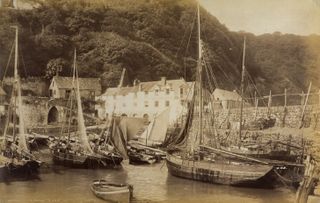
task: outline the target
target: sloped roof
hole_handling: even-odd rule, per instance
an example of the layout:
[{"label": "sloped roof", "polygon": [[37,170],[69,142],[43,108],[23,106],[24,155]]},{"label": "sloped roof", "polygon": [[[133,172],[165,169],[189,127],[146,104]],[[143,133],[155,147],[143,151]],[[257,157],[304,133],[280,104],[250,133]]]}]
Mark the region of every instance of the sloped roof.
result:
[{"label": "sloped roof", "polygon": [[216,101],[219,97],[219,100],[224,100],[222,101],[228,100],[235,101],[239,101],[241,100],[241,96],[235,91],[230,91],[217,88],[216,88],[213,93],[214,99],[216,99]]},{"label": "sloped roof", "polygon": [[138,85],[129,87],[113,88],[108,88],[104,94],[103,93],[104,96],[119,95],[127,95],[128,93],[132,93],[140,91],[152,91],[156,88],[158,87],[161,89],[167,88],[168,87],[177,93],[179,93],[180,89],[180,87],[184,87],[187,86],[188,88],[192,87],[193,82],[187,82],[183,79],[178,79],[176,80],[166,80],[165,84],[163,83],[165,82],[160,80],[158,81],[140,82]]},{"label": "sloped roof", "polygon": [[4,88],[0,87],[0,96],[5,96],[6,94],[6,92],[2,89]]},{"label": "sloped roof", "polygon": [[[99,78],[78,78],[80,91],[81,90],[90,90],[101,91],[101,87],[100,80]],[[66,77],[56,76],[52,78],[54,79],[53,80],[56,84],[59,89],[68,89],[72,88],[72,82],[73,78],[71,77]]]},{"label": "sloped roof", "polygon": [[138,88],[134,87],[122,87],[120,88],[108,88],[104,94],[102,95],[106,96],[119,95],[126,95],[131,92],[137,92]]}]

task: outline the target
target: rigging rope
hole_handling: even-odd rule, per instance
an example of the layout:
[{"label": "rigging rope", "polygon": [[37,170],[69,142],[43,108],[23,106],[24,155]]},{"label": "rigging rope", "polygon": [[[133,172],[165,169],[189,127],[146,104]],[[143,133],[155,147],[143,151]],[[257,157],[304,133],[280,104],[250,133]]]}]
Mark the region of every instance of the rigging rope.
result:
[{"label": "rigging rope", "polygon": [[192,24],[190,33],[187,44],[184,56],[183,59],[184,57],[184,66],[185,76],[185,80],[187,80],[187,75],[186,60],[186,56],[189,48],[190,40],[191,42],[191,37],[193,33],[196,17],[197,13],[197,11],[196,9],[194,16]]},{"label": "rigging rope", "polygon": [[[183,43],[187,33],[187,26],[184,31],[184,34],[181,41],[177,51],[175,55],[175,57],[176,59],[180,50],[181,50],[182,44]],[[193,17],[191,29],[189,39],[188,41],[190,42],[190,38],[192,33],[193,28],[197,13],[197,9],[194,14],[194,17]]]},{"label": "rigging rope", "polygon": [[6,75],[8,68],[10,64],[11,58],[15,47],[15,43],[13,41],[12,46],[12,47],[10,52],[8,61],[6,65],[2,80],[2,82],[1,86],[3,87],[4,81],[4,79]]}]

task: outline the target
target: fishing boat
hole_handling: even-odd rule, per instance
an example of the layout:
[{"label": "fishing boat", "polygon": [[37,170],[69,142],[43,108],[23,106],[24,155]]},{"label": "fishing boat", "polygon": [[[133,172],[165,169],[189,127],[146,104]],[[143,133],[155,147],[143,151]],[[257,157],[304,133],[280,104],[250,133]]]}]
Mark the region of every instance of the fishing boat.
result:
[{"label": "fishing boat", "polygon": [[15,39],[15,54],[14,73],[14,77],[15,81],[12,90],[11,98],[7,114],[7,121],[4,130],[0,158],[0,179],[4,180],[17,179],[29,179],[36,178],[41,161],[37,160],[34,155],[30,152],[27,141],[24,123],[24,115],[22,107],[23,105],[21,91],[21,86],[20,79],[18,71],[18,27],[14,26],[16,32]]},{"label": "fishing boat", "polygon": [[148,126],[144,131],[138,138],[138,142],[142,145],[148,146],[151,147],[156,147],[161,146],[164,142],[166,138],[166,135],[169,123],[170,108],[168,108],[161,112],[160,114],[155,116],[151,121]]},{"label": "fishing boat", "polygon": [[155,155],[150,152],[149,152],[145,149],[144,148],[136,147],[129,145],[128,148],[128,152],[129,164],[137,164],[135,165],[144,164],[152,164],[157,162],[161,160]]},{"label": "fishing boat", "polygon": [[170,109],[168,108],[158,115],[154,117],[142,134],[135,140],[130,140],[128,143],[128,151],[129,163],[134,164],[151,164],[162,161],[166,156],[165,152],[157,148],[165,142],[168,124]]},{"label": "fishing boat", "polygon": [[[120,165],[123,159],[122,157],[115,152],[108,152],[104,151],[103,153],[93,150],[89,142],[86,130],[82,107],[81,101],[79,84],[78,77],[78,73],[76,63],[76,50],[74,56],[73,79],[73,83],[72,81],[75,97],[76,97],[77,115],[78,120],[77,125],[77,132],[75,132],[76,141],[73,143],[71,143],[71,136],[70,132],[67,140],[58,140],[57,143],[52,146],[53,161],[55,164],[62,165],[69,167],[80,168],[105,168],[116,167]],[[74,102],[70,102],[71,104]],[[72,110],[72,104],[71,107]]]},{"label": "fishing boat", "polygon": [[91,190],[97,197],[107,201],[113,202],[124,203],[129,203],[131,200],[133,196],[133,186],[128,184],[121,184],[109,183],[108,181],[104,180],[94,180],[90,187]]},{"label": "fishing boat", "polygon": [[213,113],[213,107],[206,105],[204,110],[204,99],[207,104],[210,99],[206,97],[206,91],[204,91],[203,78],[204,74],[202,65],[205,64],[202,55],[202,49],[200,29],[200,10],[198,5],[198,50],[197,79],[194,88],[193,98],[191,103],[186,121],[184,126],[168,151],[166,161],[168,170],[171,175],[183,178],[206,182],[216,184],[222,184],[235,186],[252,187],[259,187],[268,188],[273,187],[277,177],[275,170],[281,170],[268,163],[261,160],[240,155],[234,153],[226,150],[220,149],[213,123],[214,121],[212,117]]},{"label": "fishing boat", "polygon": [[[282,132],[278,132],[276,137],[269,135],[272,127],[275,125],[276,119],[270,117],[270,112],[268,112],[267,118],[258,118],[255,123],[260,126],[258,131],[253,130],[249,130],[250,126],[245,126],[243,121],[244,95],[244,83],[246,71],[245,65],[246,51],[246,38],[244,38],[243,47],[242,65],[241,84],[240,91],[241,97],[239,129],[236,133],[238,143],[219,142],[219,147],[237,154],[262,159],[275,166],[287,167],[287,172],[291,177],[293,171],[298,171],[298,173],[294,174],[294,180],[291,182],[299,182],[302,177],[303,169],[304,171],[303,158],[303,139],[301,143],[292,143],[293,140],[291,136],[287,136]],[[220,135],[216,129],[218,140],[220,140]],[[268,128],[269,133],[263,131]],[[310,88],[309,86],[308,96],[310,92]],[[269,97],[269,106],[271,102]],[[235,137],[231,137],[233,140]],[[281,136],[282,140],[279,140]]]}]

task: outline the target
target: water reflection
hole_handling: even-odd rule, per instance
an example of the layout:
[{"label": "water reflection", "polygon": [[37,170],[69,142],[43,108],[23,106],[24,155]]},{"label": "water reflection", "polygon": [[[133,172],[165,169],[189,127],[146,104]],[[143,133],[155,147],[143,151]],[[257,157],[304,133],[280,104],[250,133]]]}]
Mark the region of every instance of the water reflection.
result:
[{"label": "water reflection", "polygon": [[11,200],[10,202],[38,202],[105,202],[96,198],[91,192],[89,186],[90,182],[95,179],[103,178],[113,182],[126,183],[131,183],[134,187],[134,202],[201,202],[205,203],[218,202],[223,202],[268,203],[272,202],[281,203],[292,202],[295,194],[287,190],[272,190],[254,189],[230,187],[210,184],[177,178],[168,174],[166,166],[162,164],[143,166],[135,166],[124,163],[122,169],[118,170],[92,170],[68,169],[59,167],[43,170],[40,176],[42,180],[36,180],[25,182],[13,182],[9,184],[0,183],[0,200]]}]

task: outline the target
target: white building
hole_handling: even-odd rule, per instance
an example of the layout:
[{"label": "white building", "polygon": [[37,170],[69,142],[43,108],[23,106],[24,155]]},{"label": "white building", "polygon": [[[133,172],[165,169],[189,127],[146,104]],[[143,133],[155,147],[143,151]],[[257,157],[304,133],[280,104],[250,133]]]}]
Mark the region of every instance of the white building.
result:
[{"label": "white building", "polygon": [[[241,96],[234,90],[235,91],[230,91],[217,88],[213,91],[212,95],[215,106],[215,107],[219,107],[224,109],[239,108],[240,108],[241,104]],[[246,102],[244,102],[244,106],[251,106]]]},{"label": "white building", "polygon": [[125,116],[151,118],[169,108],[170,108],[170,123],[174,122],[177,118],[187,111],[187,101],[191,100],[191,96],[194,82],[187,82],[183,79],[173,80],[167,80],[163,76],[160,81],[140,82],[135,82],[134,86],[128,87],[108,88],[104,94],[97,98],[100,104],[97,108],[99,118],[105,118],[111,116],[112,114]]}]

